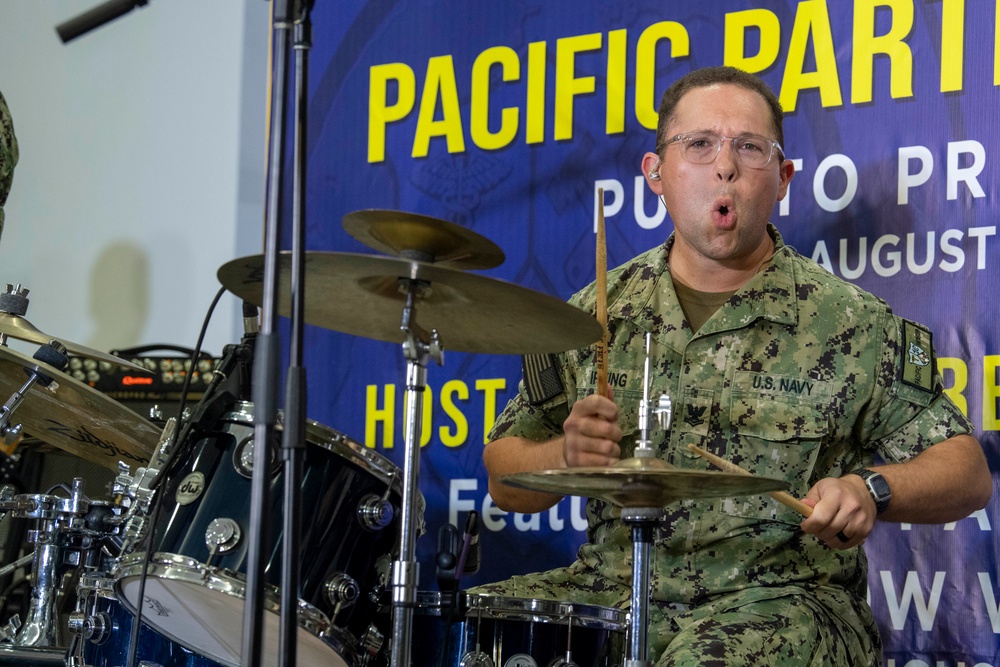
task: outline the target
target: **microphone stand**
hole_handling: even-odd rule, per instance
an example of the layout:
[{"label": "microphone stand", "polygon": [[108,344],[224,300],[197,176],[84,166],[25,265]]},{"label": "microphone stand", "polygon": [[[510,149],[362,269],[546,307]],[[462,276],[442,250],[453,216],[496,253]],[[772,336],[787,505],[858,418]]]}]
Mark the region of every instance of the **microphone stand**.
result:
[{"label": "microphone stand", "polygon": [[254,435],[255,442],[251,486],[250,517],[241,658],[243,667],[256,667],[261,664],[264,588],[265,553],[264,548],[268,534],[265,509],[268,505],[269,477],[268,445],[277,423],[276,389],[279,358],[278,337],[275,331],[277,322],[277,266],[280,238],[280,219],[285,148],[284,144],[285,102],[288,77],[288,50],[290,28],[290,0],[272,0],[273,70],[270,104],[270,116],[266,214],[265,219],[264,268],[261,319],[253,371]]},{"label": "microphone stand", "polygon": [[305,277],[304,264],[305,229],[304,220],[307,112],[306,95],[308,75],[308,52],[311,46],[311,0],[302,0],[294,23],[295,81],[295,104],[293,194],[293,233],[292,237],[290,362],[286,377],[285,425],[282,443],[284,462],[283,537],[280,615],[279,666],[296,667],[298,593],[300,573],[299,569],[301,484],[306,449],[305,434],[306,376],[302,361]]}]

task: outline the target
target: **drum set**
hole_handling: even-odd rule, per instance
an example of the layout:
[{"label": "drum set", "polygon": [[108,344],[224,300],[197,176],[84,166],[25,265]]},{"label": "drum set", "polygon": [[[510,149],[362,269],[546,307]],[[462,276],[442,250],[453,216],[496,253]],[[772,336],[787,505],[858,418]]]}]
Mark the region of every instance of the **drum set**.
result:
[{"label": "drum set", "polygon": [[[31,551],[0,569],[0,576],[30,568],[31,594],[25,617],[0,618],[0,665],[65,665],[69,667],[207,667],[240,665],[251,539],[251,481],[259,461],[272,492],[263,515],[270,534],[264,552],[264,656],[260,664],[275,667],[281,605],[282,484],[287,473],[276,442],[256,442],[253,405],[244,395],[247,343],[229,346],[212,385],[196,407],[162,424],[146,419],[65,372],[68,352],[147,373],[131,361],[50,337],[28,324],[26,292],[11,285],[0,299],[0,398],[10,397],[0,410],[0,432],[9,446],[25,435],[117,472],[110,489],[95,495],[79,477],[39,495],[0,488],[0,513],[32,522]],[[603,498],[622,507],[623,521],[633,528],[633,599],[629,611],[562,601],[475,595],[458,590],[456,578],[436,591],[417,591],[413,545],[422,530],[423,504],[418,490],[415,442],[403,469],[340,432],[307,419],[299,500],[310,516],[297,537],[297,664],[342,666],[527,667],[644,666],[650,536],[666,504],[680,499],[761,493],[783,488],[780,481],[734,474],[670,469],[656,459],[648,445],[649,415],[669,426],[669,399],[642,398],[637,456],[611,468],[550,471],[511,476],[506,482],[536,490]],[[380,210],[351,213],[343,221],[349,234],[386,255],[307,253],[305,322],[342,332],[402,344],[411,386],[416,355],[442,361],[441,350],[521,354],[583,348],[601,338],[602,329],[593,316],[546,295],[465,271],[495,267],[504,255],[493,243],[458,225],[416,214]],[[254,256],[224,264],[217,273],[223,286],[247,303],[262,301],[262,257]],[[6,347],[7,336],[40,345],[33,358]],[[279,283],[287,284],[290,264],[281,257]],[[279,300],[278,311],[287,315],[290,305]],[[59,607],[72,607],[64,619]]]}]

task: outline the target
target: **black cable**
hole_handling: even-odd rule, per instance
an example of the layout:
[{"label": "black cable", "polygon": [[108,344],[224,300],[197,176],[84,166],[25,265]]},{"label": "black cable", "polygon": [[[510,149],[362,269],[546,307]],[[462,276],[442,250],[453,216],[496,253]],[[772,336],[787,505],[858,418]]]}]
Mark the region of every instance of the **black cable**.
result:
[{"label": "black cable", "polygon": [[[153,498],[146,535],[140,542],[139,547],[145,542],[145,550],[139,577],[139,587],[136,602],[136,612],[133,619],[127,664],[130,667],[134,667],[138,644],[138,639],[141,627],[141,620],[148,566],[151,560],[153,551],[153,536],[161,507],[162,493]],[[190,384],[208,326],[215,308],[225,291],[226,287],[220,287],[209,307],[205,317],[194,349],[191,354],[191,365],[185,377],[178,406],[177,421],[170,441],[168,462],[158,474],[158,478],[167,476],[169,470],[177,458],[178,440],[183,419],[184,410],[188,395]]]}]

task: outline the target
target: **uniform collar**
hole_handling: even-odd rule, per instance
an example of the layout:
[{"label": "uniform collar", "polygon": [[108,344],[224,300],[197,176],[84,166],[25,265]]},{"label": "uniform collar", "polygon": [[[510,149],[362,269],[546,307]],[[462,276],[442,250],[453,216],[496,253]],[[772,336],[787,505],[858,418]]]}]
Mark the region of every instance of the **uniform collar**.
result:
[{"label": "uniform collar", "polygon": [[[669,271],[669,251],[674,241],[674,233],[664,243],[638,258],[638,264],[625,286],[608,307],[609,317],[631,320],[639,327],[652,333],[659,342],[679,350],[684,348],[692,336],[690,330],[682,327],[683,314],[675,293]],[[774,254],[767,268],[754,276],[738,290],[728,302],[702,327],[697,336],[742,328],[759,319],[786,325],[795,325],[798,320],[795,255],[794,250],[785,245],[779,231],[769,223],[768,230],[775,242]]]}]

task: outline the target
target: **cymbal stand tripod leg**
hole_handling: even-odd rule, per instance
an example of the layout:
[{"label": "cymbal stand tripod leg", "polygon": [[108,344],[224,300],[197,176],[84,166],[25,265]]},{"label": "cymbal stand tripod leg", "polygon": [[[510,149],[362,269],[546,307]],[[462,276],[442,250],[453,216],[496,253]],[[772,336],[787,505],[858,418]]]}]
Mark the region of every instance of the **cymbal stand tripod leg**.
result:
[{"label": "cymbal stand tripod leg", "polygon": [[426,367],[429,360],[434,359],[439,365],[443,363],[443,355],[436,330],[428,336],[415,322],[415,304],[416,292],[427,287],[418,281],[400,280],[407,290],[407,304],[403,314],[402,330],[406,333],[403,349],[407,364],[406,390],[407,402],[402,508],[400,526],[399,557],[392,565],[392,636],[391,667],[409,667],[413,614],[416,603],[419,568],[415,558],[417,519],[415,515],[419,468],[419,439],[422,428],[423,401],[427,375]]}]

